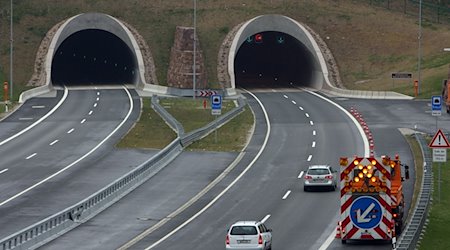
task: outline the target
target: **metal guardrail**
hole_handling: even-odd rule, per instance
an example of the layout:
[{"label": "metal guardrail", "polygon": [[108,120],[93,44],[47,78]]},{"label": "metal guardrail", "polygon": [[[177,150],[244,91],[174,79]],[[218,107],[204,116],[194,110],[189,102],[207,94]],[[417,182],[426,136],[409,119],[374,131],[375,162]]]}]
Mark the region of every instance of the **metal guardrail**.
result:
[{"label": "metal guardrail", "polygon": [[243,98],[239,98],[238,101],[238,106],[232,110],[223,115],[219,117],[214,121],[199,129],[193,131],[181,137],[180,140],[183,147],[186,147],[195,141],[205,137],[206,136],[217,128],[224,124],[236,116],[241,112],[242,112],[246,103]]},{"label": "metal guardrail", "polygon": [[422,153],[424,157],[424,173],[422,179],[422,186],[417,200],[414,209],[412,216],[410,220],[407,224],[405,229],[397,242],[395,249],[402,250],[411,249],[415,249],[421,235],[423,227],[424,226],[429,209],[429,203],[431,196],[433,185],[432,160],[431,152],[430,151],[423,135],[419,134],[415,134],[416,139],[419,143]]},{"label": "metal guardrail", "polygon": [[184,129],[182,125],[166,110],[159,104],[159,99],[157,95],[153,95],[151,99],[151,104],[153,109],[160,114],[160,115],[170,127],[174,130],[175,130],[178,135],[178,137],[181,137],[184,133]]},{"label": "metal guardrail", "polygon": [[[202,138],[227,122],[242,111],[245,105],[245,101],[239,98],[239,106],[223,115],[218,119],[202,128],[192,132],[181,138],[177,138],[157,154],[147,161],[140,165],[135,169],[119,178],[107,186],[80,202],[60,212],[46,218],[1,240],[0,241],[0,250],[23,249],[34,249],[43,245],[60,236],[92,218],[135,189],[154,175],[169,163],[184,150],[182,149],[194,141]],[[172,123],[177,130],[179,135],[184,134],[184,130],[181,125],[174,125],[178,122],[166,111],[157,102],[153,103],[152,97],[152,107],[165,119],[167,123]]]}]

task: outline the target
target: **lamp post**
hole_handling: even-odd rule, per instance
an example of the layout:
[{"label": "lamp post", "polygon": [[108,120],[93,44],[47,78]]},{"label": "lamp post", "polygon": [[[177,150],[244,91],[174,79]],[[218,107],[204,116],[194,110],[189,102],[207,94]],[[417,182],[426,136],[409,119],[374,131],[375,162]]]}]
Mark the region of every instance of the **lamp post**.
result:
[{"label": "lamp post", "polygon": [[194,28],[193,41],[194,42],[193,47],[193,99],[197,98],[196,97],[196,14],[197,4],[197,0],[193,0],[194,2],[194,26],[193,24]]},{"label": "lamp post", "polygon": [[418,38],[419,42],[418,57],[418,91],[416,92],[420,93],[420,85],[422,84],[421,79],[421,68],[422,50],[422,44],[421,46],[422,38],[422,0],[420,0],[419,5],[419,31]]},{"label": "lamp post", "polygon": [[10,98],[10,102],[13,98],[13,0],[10,0],[10,41]]}]

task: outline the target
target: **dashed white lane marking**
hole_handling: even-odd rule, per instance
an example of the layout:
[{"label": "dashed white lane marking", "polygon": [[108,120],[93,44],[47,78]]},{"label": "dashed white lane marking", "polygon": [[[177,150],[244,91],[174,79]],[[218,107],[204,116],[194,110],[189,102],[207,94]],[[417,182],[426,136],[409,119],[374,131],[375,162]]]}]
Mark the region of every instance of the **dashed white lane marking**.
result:
[{"label": "dashed white lane marking", "polygon": [[291,191],[292,190],[288,190],[282,198],[283,200],[288,199],[286,198],[290,195]]},{"label": "dashed white lane marking", "polygon": [[31,107],[33,108],[31,109],[42,109],[46,107],[43,105],[35,105]]},{"label": "dashed white lane marking", "polygon": [[18,137],[29,130],[36,126],[40,123],[45,119],[55,112],[62,104],[65,100],[68,94],[68,90],[65,86],[64,89],[64,95],[55,107],[45,115],[35,122],[23,130],[16,134],[3,141],[0,142],[0,146]]},{"label": "dashed white lane marking", "polygon": [[264,223],[269,219],[271,215],[269,214],[268,214],[260,221],[263,223]]},{"label": "dashed white lane marking", "polygon": [[308,162],[311,161],[312,157],[312,155],[309,155],[307,160]]},{"label": "dashed white lane marking", "polygon": [[[48,177],[44,179],[11,197],[3,201],[0,201],[0,207],[6,204],[30,191],[35,188],[52,179],[56,176],[60,174],[78,163],[83,160],[90,155],[100,147],[110,138],[122,127],[125,122],[127,122],[131,114],[134,107],[132,97],[130,93],[127,88],[123,86],[124,87],[122,87],[128,96],[130,102],[129,109],[128,113],[126,115],[117,127],[109,134],[104,139],[88,152],[67,166]],[[64,89],[67,90],[67,88]]]},{"label": "dashed white lane marking", "polygon": [[79,123],[84,124],[82,123],[86,122],[86,119],[84,119]]},{"label": "dashed white lane marking", "polygon": [[26,156],[26,160],[28,160],[32,158],[38,154],[36,153],[34,153],[32,154],[27,157]]},{"label": "dashed white lane marking", "polygon": [[[257,154],[245,169],[221,192],[212,200],[199,211],[176,228],[158,240],[148,247],[145,248],[145,250],[149,250],[152,249],[183,228],[192,221],[202,214],[215,203],[219,199],[241,179],[244,174],[248,172],[258,159],[266,147],[270,136],[271,128],[269,117],[265,108],[261,101],[251,92],[247,91],[258,103],[263,111],[266,123],[267,123],[267,129],[264,141],[259,150]],[[137,243],[130,241],[130,245]],[[125,249],[121,247],[120,249]]]},{"label": "dashed white lane marking", "polygon": [[33,120],[33,118],[26,117],[22,117],[18,119],[21,121]]},{"label": "dashed white lane marking", "polygon": [[298,104],[296,102],[292,100],[291,102],[295,105],[296,104]]},{"label": "dashed white lane marking", "polygon": [[287,100],[288,96],[287,95],[283,95],[285,99],[286,98]]},{"label": "dashed white lane marking", "polygon": [[101,95],[100,94],[100,92],[97,92],[97,96]]},{"label": "dashed white lane marking", "polygon": [[302,178],[302,177],[304,173],[304,171],[301,171],[298,176],[298,179]]},{"label": "dashed white lane marking", "polygon": [[60,140],[55,140],[48,145],[52,146],[58,142]]},{"label": "dashed white lane marking", "polygon": [[94,107],[97,107],[98,104],[96,103],[94,103]]},{"label": "dashed white lane marking", "polygon": [[314,140],[312,143],[312,148],[315,148],[316,144],[316,142]]},{"label": "dashed white lane marking", "polygon": [[300,106],[299,109],[303,111],[304,109],[304,108]]},{"label": "dashed white lane marking", "polygon": [[310,121],[311,126],[314,125],[313,121]]},{"label": "dashed white lane marking", "polygon": [[308,113],[305,113],[305,116],[309,118],[310,117]]},{"label": "dashed white lane marking", "polygon": [[93,111],[91,110],[88,114],[88,115],[92,115]]},{"label": "dashed white lane marking", "polygon": [[313,131],[313,135],[315,136],[316,135],[316,131],[314,129]]},{"label": "dashed white lane marking", "polygon": [[73,128],[68,131],[66,132],[69,134],[73,132],[74,130],[74,128]]},{"label": "dashed white lane marking", "polygon": [[96,101],[99,101],[99,97],[98,98],[97,96]]},{"label": "dashed white lane marking", "polygon": [[8,169],[4,169],[0,171],[0,174],[4,173],[8,171]]}]

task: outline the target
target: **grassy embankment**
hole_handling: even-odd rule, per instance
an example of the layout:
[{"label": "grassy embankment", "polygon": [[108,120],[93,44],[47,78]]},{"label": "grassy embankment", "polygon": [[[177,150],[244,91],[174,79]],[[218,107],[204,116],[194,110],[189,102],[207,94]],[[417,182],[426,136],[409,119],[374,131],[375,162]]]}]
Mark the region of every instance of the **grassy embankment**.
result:
[{"label": "grassy embankment", "polygon": [[[408,94],[414,93],[410,81],[391,81],[390,72],[407,71],[412,72],[417,79],[418,26],[417,17],[404,14],[397,7],[390,10],[369,5],[369,1],[336,1],[332,0],[316,1],[281,0],[258,1],[216,0],[204,0],[198,2],[197,29],[211,87],[217,87],[217,57],[220,46],[228,32],[237,25],[259,15],[270,14],[279,14],[288,16],[311,27],[326,41],[337,61],[344,84],[349,89],[382,90],[393,90]],[[38,1],[14,1],[14,95],[13,100],[17,100],[19,94],[24,88],[33,73],[37,50],[47,31],[56,24],[77,14],[89,12],[99,12],[111,15],[130,24],[143,36],[150,48],[155,62],[157,79],[161,85],[166,85],[167,69],[176,26],[192,26],[192,0],[170,1],[115,1],[111,0],[95,1],[80,0],[66,1],[42,0]],[[422,48],[423,52],[421,97],[428,98],[432,94],[438,94],[441,82],[446,76],[450,59],[450,53],[442,53],[442,48],[447,47],[450,39],[450,25],[431,23],[424,20],[423,25]],[[0,37],[0,82],[9,79],[9,3],[2,1],[0,5],[0,29],[4,35]]]},{"label": "grassy embankment", "polygon": [[[154,148],[161,149],[175,139],[176,135],[153,110],[150,106],[150,99],[144,98],[144,107],[139,121],[136,125],[118,145],[118,147],[147,148]],[[232,120],[217,130],[217,134],[212,133],[200,141],[194,143],[187,148],[190,150],[230,151],[240,151],[246,143],[248,134],[249,134],[253,124],[253,115],[247,105],[244,111]],[[161,99],[161,105],[179,121],[183,126],[186,133],[202,127],[215,119],[211,114],[210,108],[203,109],[203,99],[195,99],[186,98],[180,99],[169,98],[165,99]],[[234,101],[229,100],[223,100],[222,115],[235,107]]]}]

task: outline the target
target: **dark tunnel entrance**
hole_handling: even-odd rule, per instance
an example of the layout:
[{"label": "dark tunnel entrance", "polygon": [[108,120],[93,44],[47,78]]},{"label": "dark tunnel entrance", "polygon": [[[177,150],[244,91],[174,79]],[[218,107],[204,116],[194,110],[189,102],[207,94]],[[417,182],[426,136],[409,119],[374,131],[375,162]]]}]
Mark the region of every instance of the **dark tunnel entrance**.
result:
[{"label": "dark tunnel entrance", "polygon": [[295,38],[285,33],[270,31],[254,34],[246,39],[239,49],[235,58],[235,84],[237,88],[241,87],[246,88],[275,88],[291,86],[306,86],[310,85],[313,77],[314,65],[314,61],[313,57],[304,44]]},{"label": "dark tunnel entrance", "polygon": [[134,55],[128,46],[119,38],[115,35],[106,31],[94,29],[88,29],[74,33],[64,40],[58,48],[53,57],[51,75],[53,85],[84,85],[95,84],[93,85],[134,83],[135,79],[137,63]]}]

